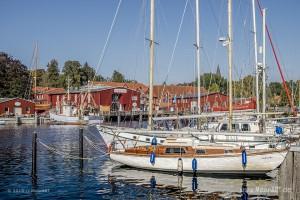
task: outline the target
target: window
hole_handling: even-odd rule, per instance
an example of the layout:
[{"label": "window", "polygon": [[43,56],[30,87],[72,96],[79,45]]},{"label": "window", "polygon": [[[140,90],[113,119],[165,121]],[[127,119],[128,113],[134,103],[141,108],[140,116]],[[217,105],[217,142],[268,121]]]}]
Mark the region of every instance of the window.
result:
[{"label": "window", "polygon": [[7,107],[5,107],[5,112],[8,112],[9,110],[9,108]]},{"label": "window", "polygon": [[226,150],[225,148],[224,152],[225,154],[229,153],[233,153],[233,150]]},{"label": "window", "polygon": [[30,107],[26,107],[26,112],[29,113],[30,111]]},{"label": "window", "polygon": [[146,141],[149,142],[150,142],[150,138],[146,138]]},{"label": "window", "polygon": [[164,141],[165,140],[160,140],[160,143],[163,143]]},{"label": "window", "polygon": [[235,130],[239,130],[239,124],[232,124],[232,129]]},{"label": "window", "polygon": [[206,154],[206,150],[202,149],[197,149],[196,152],[196,154]]},{"label": "window", "polygon": [[220,131],[227,131],[228,127],[228,125],[226,124],[222,124],[221,129],[220,127]]},{"label": "window", "polygon": [[181,148],[166,148],[166,153],[169,154],[178,154],[182,153],[183,155],[185,152],[185,150]]},{"label": "window", "polygon": [[134,141],[137,137],[135,136],[133,136]]},{"label": "window", "polygon": [[242,124],[242,131],[250,131],[250,129],[249,124]]}]

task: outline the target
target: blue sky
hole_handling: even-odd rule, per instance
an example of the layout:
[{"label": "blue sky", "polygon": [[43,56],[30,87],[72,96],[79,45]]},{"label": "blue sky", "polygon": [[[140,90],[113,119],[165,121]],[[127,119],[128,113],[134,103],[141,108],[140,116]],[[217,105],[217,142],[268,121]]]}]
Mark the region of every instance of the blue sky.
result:
[{"label": "blue sky", "polygon": [[[60,67],[68,60],[79,60],[82,64],[86,61],[92,66],[96,67],[118,4],[119,0],[46,0],[42,1],[32,0],[21,1],[17,0],[2,0],[0,16],[1,29],[0,34],[0,50],[5,52],[22,61],[25,65],[30,66],[35,40],[39,43],[40,64],[41,68],[46,68],[47,62],[54,58],[58,60]],[[156,0],[156,27],[155,36],[158,43],[155,50],[156,57],[155,66],[155,84],[161,84],[165,79],[168,83],[191,82],[195,75],[195,57],[193,44],[195,43],[194,0],[189,0],[174,57],[173,64],[169,64],[179,26],[186,0]],[[135,79],[141,82],[148,83],[148,44],[145,38],[149,37],[149,0],[123,0],[120,9],[103,62],[97,71],[105,77],[110,76],[114,69],[118,70],[130,79]],[[261,0],[262,5],[267,8],[267,21],[277,49],[280,61],[283,66],[287,79],[300,79],[299,55],[300,17],[300,0]],[[219,37],[227,34],[227,0],[200,0],[201,10],[201,62],[202,72],[215,71],[219,63],[222,74],[227,75],[227,57],[226,50],[218,41]],[[234,36],[234,78],[237,79],[247,74],[254,73],[254,64],[252,31],[251,0],[233,0]],[[280,80],[279,73],[268,43],[267,48],[268,81]],[[258,40],[261,44],[261,18],[257,11]],[[169,65],[171,67],[169,73],[167,73]]]}]

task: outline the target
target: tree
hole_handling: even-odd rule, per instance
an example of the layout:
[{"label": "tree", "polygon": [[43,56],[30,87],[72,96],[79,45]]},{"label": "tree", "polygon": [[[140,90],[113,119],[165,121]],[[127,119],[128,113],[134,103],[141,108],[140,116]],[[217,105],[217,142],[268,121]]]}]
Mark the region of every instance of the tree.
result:
[{"label": "tree", "polygon": [[220,90],[219,85],[215,83],[214,83],[209,87],[208,91],[209,89],[209,92],[213,93],[214,92],[219,92]]},{"label": "tree", "polygon": [[95,72],[94,68],[90,67],[86,61],[84,65],[81,69],[80,78],[81,85],[87,85],[88,81],[93,81],[93,80],[95,77]]},{"label": "tree", "polygon": [[80,77],[81,79],[80,73],[81,63],[80,65],[79,61],[66,61],[63,68],[63,78],[62,76],[63,81],[63,85],[66,89],[67,85],[67,80],[69,77],[70,81],[70,86],[73,87],[78,88],[81,86],[81,82]]},{"label": "tree", "polygon": [[47,73],[46,77],[47,77],[46,85],[50,87],[59,87],[61,86],[59,82],[59,73],[58,64],[57,60],[53,59],[47,64]]},{"label": "tree", "polygon": [[43,69],[37,69],[35,73],[35,70],[31,71],[31,77],[33,84],[34,87],[34,84],[35,74],[37,79],[36,84],[38,86],[46,86],[47,84],[47,78],[45,77],[46,75],[46,71]]},{"label": "tree", "polygon": [[31,84],[32,82],[30,78],[30,74],[26,66],[21,63],[20,61],[9,56],[6,53],[0,52],[0,89],[1,87],[0,93],[0,97],[25,97],[31,89]]},{"label": "tree", "polygon": [[216,75],[220,77],[221,77],[221,73],[219,65],[217,66]]},{"label": "tree", "polygon": [[115,70],[113,71],[115,72],[113,72],[111,80],[114,82],[126,82],[125,78],[123,74]]}]

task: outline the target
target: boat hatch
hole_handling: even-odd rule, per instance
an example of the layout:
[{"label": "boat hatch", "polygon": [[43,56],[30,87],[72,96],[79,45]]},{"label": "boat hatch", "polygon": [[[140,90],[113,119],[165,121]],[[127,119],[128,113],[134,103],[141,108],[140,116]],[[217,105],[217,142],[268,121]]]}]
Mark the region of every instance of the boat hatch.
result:
[{"label": "boat hatch", "polygon": [[196,152],[196,154],[206,154],[206,150],[202,149],[197,149]]},{"label": "boat hatch", "polygon": [[242,124],[242,131],[250,131],[250,127],[249,124]]},{"label": "boat hatch", "polygon": [[185,154],[185,152],[186,154],[185,149],[181,148],[166,148],[165,153],[168,154]]},{"label": "boat hatch", "polygon": [[233,150],[229,150],[225,149],[224,152],[226,154],[230,153],[234,153],[234,151]]}]

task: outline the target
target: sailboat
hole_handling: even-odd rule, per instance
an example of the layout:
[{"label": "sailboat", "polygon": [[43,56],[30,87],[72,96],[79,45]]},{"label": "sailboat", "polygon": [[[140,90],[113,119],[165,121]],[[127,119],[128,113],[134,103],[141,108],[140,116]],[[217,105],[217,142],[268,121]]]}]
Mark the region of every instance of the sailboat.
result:
[{"label": "sailboat", "polygon": [[[196,139],[189,139],[187,143],[182,142],[178,143],[177,139],[172,140],[168,139],[162,145],[158,145],[157,138],[153,137],[151,141],[151,145],[132,147],[119,150],[114,147],[110,148],[110,158],[113,160],[132,167],[163,171],[171,171],[200,173],[245,174],[264,174],[277,168],[283,161],[287,153],[288,149],[285,142],[269,145],[261,149],[240,145],[236,142],[235,145],[198,143],[191,144],[188,142],[194,142]],[[228,36],[227,40],[228,50],[229,78],[229,131],[232,132],[232,80],[232,76],[231,72],[232,66],[232,31],[231,27],[232,19],[232,0],[228,0]],[[153,33],[154,23],[154,0],[151,0],[151,33]],[[196,9],[198,13],[199,0],[196,0]],[[151,125],[152,121],[151,117],[149,115],[149,125]],[[153,56],[153,50],[152,48],[149,53]],[[153,34],[151,34],[151,41],[153,41]],[[153,48],[153,43],[149,46]],[[150,61],[150,70],[152,66]],[[151,89],[150,91],[150,98],[151,96]],[[150,78],[152,76],[150,72]],[[150,114],[152,114],[150,109]]]},{"label": "sailboat", "polygon": [[[154,28],[151,28],[150,37],[150,56],[149,91],[149,102],[148,129],[138,129],[114,127],[102,125],[98,125],[97,128],[99,132],[108,146],[118,143],[120,147],[130,147],[148,144],[150,144],[153,137],[156,137],[159,144],[163,144],[168,137],[173,136],[178,138],[183,137],[190,137],[191,140],[202,140],[218,142],[218,141],[223,143],[227,141],[245,145],[245,141],[249,145],[254,145],[263,142],[270,141],[270,138],[277,137],[276,124],[262,133],[259,122],[258,120],[245,120],[243,121],[234,119],[232,111],[232,88],[231,81],[229,82],[231,90],[229,92],[229,102],[231,102],[229,106],[229,118],[228,123],[222,122],[218,123],[213,131],[206,130],[202,131],[194,129],[194,130],[159,131],[153,131],[153,120],[152,116],[153,106],[153,86],[154,44]],[[169,119],[177,120],[181,118],[186,118],[188,117],[196,119],[208,117],[210,116],[200,112],[200,76],[199,37],[199,13],[197,8],[196,13],[196,53],[198,73],[198,115],[190,116],[186,116],[166,117]],[[229,79],[231,80],[232,62],[231,53],[232,49],[230,39],[231,37],[224,39],[228,46],[229,64]],[[282,129],[278,134],[282,134],[286,131]],[[154,18],[152,15],[151,20],[154,24]]]}]

